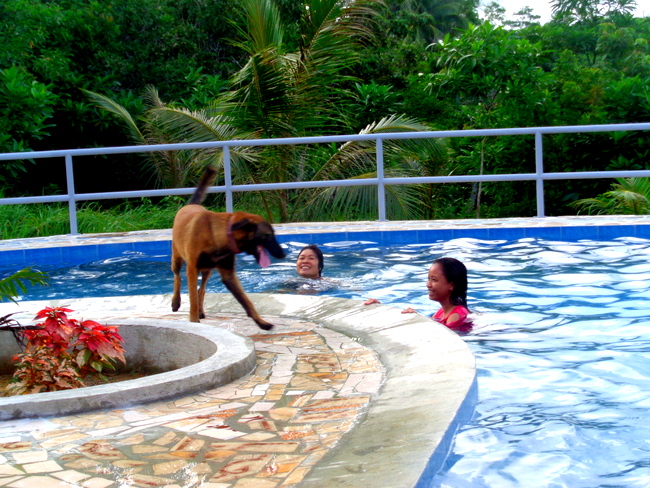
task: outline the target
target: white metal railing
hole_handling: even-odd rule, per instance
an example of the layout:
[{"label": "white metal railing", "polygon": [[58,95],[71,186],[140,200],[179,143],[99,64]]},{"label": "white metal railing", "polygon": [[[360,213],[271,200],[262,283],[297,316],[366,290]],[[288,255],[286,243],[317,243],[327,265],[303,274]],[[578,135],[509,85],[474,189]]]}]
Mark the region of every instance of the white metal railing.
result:
[{"label": "white metal railing", "polygon": [[[76,202],[81,201],[121,198],[132,198],[191,194],[195,188],[189,188],[91,193],[77,194],[75,190],[72,157],[84,156],[215,148],[222,148],[225,185],[211,187],[210,192],[223,192],[226,196],[226,211],[233,212],[232,192],[328,187],[376,185],[378,189],[378,220],[386,220],[385,185],[477,182],[536,181],[537,217],[545,217],[544,191],[543,184],[546,180],[610,178],[625,177],[650,177],[650,170],[632,171],[614,171],[547,173],[543,172],[543,148],[542,135],[547,134],[631,131],[650,131],[650,123],[633,123],[628,124],[468,130],[369,134],[276,139],[234,140],[197,143],[132,146],[29,152],[0,154],[0,161],[47,158],[65,158],[67,186],[67,195],[22,197],[0,199],[0,205],[39,203],[68,202],[71,234],[78,234]],[[385,178],[384,173],[383,140],[463,137],[514,136],[518,135],[535,135],[535,172],[519,174],[441,176],[433,177],[415,177]],[[377,178],[238,185],[232,185],[230,158],[230,147],[312,144],[349,141],[376,141]]]}]

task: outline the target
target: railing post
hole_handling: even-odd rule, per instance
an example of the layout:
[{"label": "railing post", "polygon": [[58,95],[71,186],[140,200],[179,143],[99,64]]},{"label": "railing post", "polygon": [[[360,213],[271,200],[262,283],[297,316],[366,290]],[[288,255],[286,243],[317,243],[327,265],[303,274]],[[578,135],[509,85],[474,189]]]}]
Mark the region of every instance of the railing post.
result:
[{"label": "railing post", "polygon": [[543,177],[544,173],[543,164],[543,149],[542,132],[535,132],[535,153],[536,175],[536,189],[537,211],[537,217],[545,217],[544,185],[544,181]]},{"label": "railing post", "polygon": [[230,153],[229,146],[225,145],[223,147],[223,157],[224,177],[224,181],[226,200],[226,212],[233,213],[233,204],[232,183],[231,168]]},{"label": "railing post", "polygon": [[376,143],[377,172],[377,177],[378,181],[377,185],[378,195],[378,221],[386,221],[386,205],[385,198],[384,171],[383,146],[383,138],[377,138]]},{"label": "railing post", "polygon": [[70,233],[74,235],[78,234],[78,227],[76,207],[76,198],[74,181],[72,155],[66,153],[65,158],[66,175],[68,195],[69,216],[70,222]]}]

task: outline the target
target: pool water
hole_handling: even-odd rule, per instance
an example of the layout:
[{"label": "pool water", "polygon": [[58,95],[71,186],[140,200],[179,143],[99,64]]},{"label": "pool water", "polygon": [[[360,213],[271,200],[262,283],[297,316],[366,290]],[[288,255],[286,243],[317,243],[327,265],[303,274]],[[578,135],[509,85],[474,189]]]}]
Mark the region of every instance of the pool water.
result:
[{"label": "pool water", "polygon": [[[521,487],[650,487],[650,301],[650,240],[625,237],[605,242],[587,241],[561,242],[530,238],[511,241],[460,239],[417,245],[382,247],[370,242],[335,242],[322,247],[326,258],[324,276],[332,280],[319,285],[296,278],[294,263],[302,243],[288,243],[289,257],[261,270],[251,257],[238,260],[238,275],[247,292],[313,293],[357,299],[372,297],[397,307],[411,306],[422,313],[432,313],[438,307],[427,299],[425,280],[431,261],[444,255],[459,258],[469,270],[469,305],[474,314],[474,329],[463,337],[477,358],[479,399],[473,420],[460,428],[443,471],[436,477],[433,485],[440,488]],[[64,269],[50,269],[51,287],[32,288],[26,299],[171,293],[173,285],[168,256],[131,255]],[[210,283],[209,292],[226,292],[216,273]]]}]

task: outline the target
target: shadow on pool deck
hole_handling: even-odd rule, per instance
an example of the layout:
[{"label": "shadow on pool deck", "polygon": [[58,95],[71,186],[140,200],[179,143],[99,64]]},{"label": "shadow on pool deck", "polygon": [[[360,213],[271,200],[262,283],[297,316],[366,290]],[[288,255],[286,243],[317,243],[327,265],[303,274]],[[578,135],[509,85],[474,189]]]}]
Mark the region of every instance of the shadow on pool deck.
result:
[{"label": "shadow on pool deck", "polygon": [[[460,416],[471,415],[475,393],[475,360],[468,347],[456,334],[426,318],[381,305],[364,306],[362,302],[328,297],[250,294],[258,310],[277,326],[269,333],[259,330],[230,295],[213,294],[206,297],[207,318],[203,325],[221,327],[250,337],[255,342],[257,365],[253,373],[226,386],[167,401],[71,416],[0,422],[0,482],[9,487],[37,486],[44,488],[67,486],[98,488],[113,486],[150,486],[222,488],[328,487],[426,487],[443,461]],[[128,319],[187,320],[187,310],[170,313],[170,296],[145,296],[83,299],[46,302],[50,306],[66,306],[92,320],[124,322]],[[16,316],[24,324],[45,302],[22,302],[0,305],[0,314],[24,310]]]}]

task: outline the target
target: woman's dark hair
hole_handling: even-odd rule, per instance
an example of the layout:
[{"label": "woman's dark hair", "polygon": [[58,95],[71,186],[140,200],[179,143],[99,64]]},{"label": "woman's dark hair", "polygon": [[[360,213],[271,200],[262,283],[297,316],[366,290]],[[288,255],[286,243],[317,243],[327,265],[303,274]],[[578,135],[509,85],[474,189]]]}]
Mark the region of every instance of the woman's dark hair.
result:
[{"label": "woman's dark hair", "polygon": [[444,257],[446,258],[440,258],[434,261],[434,264],[439,264],[447,281],[453,283],[453,289],[451,293],[450,302],[455,305],[460,305],[467,308],[467,291],[468,287],[467,270],[463,263],[454,258]]},{"label": "woman's dark hair", "polygon": [[324,268],[324,257],[322,251],[315,245],[311,244],[302,248],[298,255],[298,257],[301,255],[304,250],[309,249],[313,251],[316,255],[318,260],[318,265],[319,277],[321,277],[323,268]]}]

